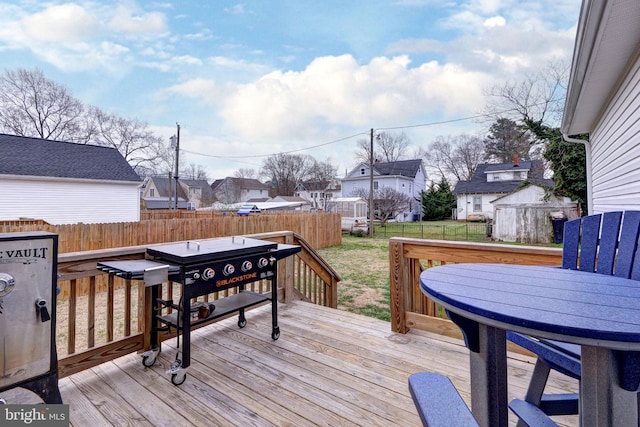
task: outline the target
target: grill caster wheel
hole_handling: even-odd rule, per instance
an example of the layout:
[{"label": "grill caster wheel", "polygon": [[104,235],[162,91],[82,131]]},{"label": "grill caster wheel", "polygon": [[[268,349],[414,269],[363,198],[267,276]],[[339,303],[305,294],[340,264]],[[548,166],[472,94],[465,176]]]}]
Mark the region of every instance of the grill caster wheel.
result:
[{"label": "grill caster wheel", "polygon": [[238,327],[240,328],[244,328],[246,326],[247,322],[246,318],[238,321]]},{"label": "grill caster wheel", "polygon": [[150,367],[154,365],[157,357],[159,353],[159,349],[153,349],[143,353],[142,357],[142,363],[144,367]]},{"label": "grill caster wheel", "polygon": [[178,373],[174,374],[173,373],[171,377],[171,381],[174,385],[178,386],[184,383],[186,379],[186,371],[185,373],[178,374]]},{"label": "grill caster wheel", "polygon": [[144,356],[142,360],[142,363],[144,367],[150,367],[154,365],[156,360],[155,357],[145,356]]},{"label": "grill caster wheel", "polygon": [[277,327],[273,329],[271,336],[273,340],[277,340],[280,336],[280,332],[279,327]]}]

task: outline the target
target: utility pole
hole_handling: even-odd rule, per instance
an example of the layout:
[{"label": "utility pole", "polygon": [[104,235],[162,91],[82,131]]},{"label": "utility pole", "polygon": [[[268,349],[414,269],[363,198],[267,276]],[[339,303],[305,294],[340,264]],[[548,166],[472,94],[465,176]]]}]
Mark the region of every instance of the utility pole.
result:
[{"label": "utility pole", "polygon": [[370,135],[370,171],[369,169],[370,177],[369,205],[369,237],[373,239],[374,226],[373,228],[374,205],[374,182],[373,175],[374,153],[374,130],[375,129],[371,128]]},{"label": "utility pole", "polygon": [[176,122],[177,130],[177,136],[175,135],[170,138],[172,147],[175,147],[176,152],[175,155],[175,170],[174,177],[175,181],[174,192],[174,209],[178,210],[178,189],[179,181],[178,183],[179,177],[179,155],[180,133],[180,125]]}]

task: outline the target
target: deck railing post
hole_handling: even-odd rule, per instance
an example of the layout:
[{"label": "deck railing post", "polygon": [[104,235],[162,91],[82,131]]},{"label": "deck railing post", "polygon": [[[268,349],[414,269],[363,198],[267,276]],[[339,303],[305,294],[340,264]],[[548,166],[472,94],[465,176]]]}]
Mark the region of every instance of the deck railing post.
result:
[{"label": "deck railing post", "polygon": [[396,332],[405,333],[408,331],[405,314],[406,310],[406,299],[411,297],[411,290],[407,289],[408,279],[408,266],[403,254],[403,244],[396,241],[392,238],[389,242],[390,276],[390,291],[391,329]]}]

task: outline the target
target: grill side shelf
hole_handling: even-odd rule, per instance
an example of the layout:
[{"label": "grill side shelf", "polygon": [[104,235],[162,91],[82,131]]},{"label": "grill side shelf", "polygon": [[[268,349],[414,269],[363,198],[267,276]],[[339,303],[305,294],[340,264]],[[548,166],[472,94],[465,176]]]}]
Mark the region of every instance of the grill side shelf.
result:
[{"label": "grill side shelf", "polygon": [[[205,318],[190,321],[191,326],[209,322],[244,308],[247,308],[267,301],[271,301],[270,297],[264,294],[248,291],[242,291],[236,294],[210,302],[215,304],[215,309]],[[168,326],[182,328],[182,323],[178,321],[177,312],[166,315],[155,317],[160,321]]]}]

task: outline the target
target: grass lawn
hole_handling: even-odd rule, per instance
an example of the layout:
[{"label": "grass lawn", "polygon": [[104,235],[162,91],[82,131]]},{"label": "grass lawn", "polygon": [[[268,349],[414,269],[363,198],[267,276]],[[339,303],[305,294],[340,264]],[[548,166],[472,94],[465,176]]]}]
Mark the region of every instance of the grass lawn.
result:
[{"label": "grass lawn", "polygon": [[[317,250],[320,254],[338,273],[342,279],[338,285],[338,308],[344,310],[384,320],[390,321],[389,250],[388,238],[381,237],[370,239],[365,237],[343,236],[343,244]],[[488,241],[483,233],[477,232],[475,241]],[[561,244],[537,244],[536,246],[563,247]],[[444,225],[456,227],[457,223],[443,222]]]},{"label": "grass lawn", "polygon": [[390,321],[389,259],[388,239],[372,239],[359,237],[343,236],[343,244],[317,250],[320,254],[340,275],[342,280],[338,285],[338,308],[360,314],[385,320]]}]

